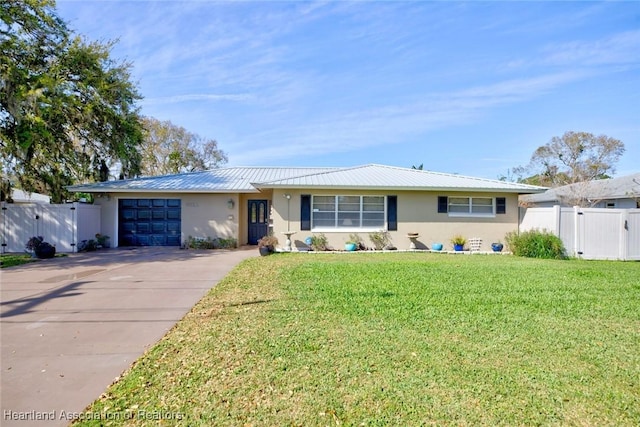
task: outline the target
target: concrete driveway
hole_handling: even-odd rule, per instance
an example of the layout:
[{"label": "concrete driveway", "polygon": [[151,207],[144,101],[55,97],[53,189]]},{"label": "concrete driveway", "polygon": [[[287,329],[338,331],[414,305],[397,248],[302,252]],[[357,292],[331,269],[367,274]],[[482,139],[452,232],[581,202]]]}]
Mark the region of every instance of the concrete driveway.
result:
[{"label": "concrete driveway", "polygon": [[255,247],[230,251],[198,251],[151,247],[147,248],[105,250],[91,253],[73,254],[69,256],[1,270],[1,306],[0,315],[1,353],[0,426],[66,426],[74,413],[79,414],[107,388],[114,380],[182,318],[211,288],[243,259],[259,255]]}]

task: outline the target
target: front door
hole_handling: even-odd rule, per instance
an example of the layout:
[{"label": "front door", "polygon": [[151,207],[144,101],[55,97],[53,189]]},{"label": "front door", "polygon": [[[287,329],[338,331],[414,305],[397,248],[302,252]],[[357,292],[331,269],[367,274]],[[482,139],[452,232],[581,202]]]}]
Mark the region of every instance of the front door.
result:
[{"label": "front door", "polygon": [[269,219],[268,200],[248,200],[248,243],[253,245],[257,244],[259,239],[268,234],[269,228]]}]

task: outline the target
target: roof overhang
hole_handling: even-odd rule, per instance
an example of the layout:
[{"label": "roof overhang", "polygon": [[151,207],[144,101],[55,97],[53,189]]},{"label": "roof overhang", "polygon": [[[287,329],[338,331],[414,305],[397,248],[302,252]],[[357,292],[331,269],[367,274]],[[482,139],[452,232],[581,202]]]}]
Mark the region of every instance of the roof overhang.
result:
[{"label": "roof overhang", "polygon": [[325,185],[286,185],[270,184],[252,183],[257,189],[286,189],[307,190],[311,191],[322,190],[376,191],[401,191],[424,192],[459,192],[494,193],[517,194],[528,194],[543,193],[547,189],[530,189],[486,188],[464,187],[420,187],[398,186],[355,186]]},{"label": "roof overhang", "polygon": [[258,189],[250,190],[196,190],[190,189],[186,190],[174,189],[99,189],[88,187],[74,187],[69,189],[69,191],[87,193],[98,194],[103,193],[118,194],[147,193],[154,193],[163,194],[170,193],[193,194],[241,194],[245,193],[254,194],[262,192]]}]

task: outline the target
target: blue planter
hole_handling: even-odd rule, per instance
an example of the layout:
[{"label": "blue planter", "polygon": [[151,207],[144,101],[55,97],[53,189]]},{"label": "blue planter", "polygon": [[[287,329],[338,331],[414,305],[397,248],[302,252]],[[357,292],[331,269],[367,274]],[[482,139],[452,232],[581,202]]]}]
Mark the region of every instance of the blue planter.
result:
[{"label": "blue planter", "polygon": [[494,252],[501,252],[503,249],[503,244],[499,243],[492,243],[491,247]]},{"label": "blue planter", "polygon": [[348,251],[355,251],[356,249],[356,244],[354,243],[346,243],[345,246],[345,250]]},{"label": "blue planter", "polygon": [[458,244],[454,244],[454,250],[457,251],[463,251],[464,249],[464,245]]},{"label": "blue planter", "polygon": [[441,243],[433,243],[431,249],[437,251],[441,251],[443,248],[443,244]]}]

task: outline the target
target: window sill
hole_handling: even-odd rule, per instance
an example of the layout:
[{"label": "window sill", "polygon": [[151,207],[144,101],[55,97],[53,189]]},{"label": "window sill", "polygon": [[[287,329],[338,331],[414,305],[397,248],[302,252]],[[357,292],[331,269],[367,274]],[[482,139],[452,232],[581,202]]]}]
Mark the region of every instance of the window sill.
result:
[{"label": "window sill", "polygon": [[494,218],[497,216],[494,214],[483,214],[463,213],[448,213],[448,216],[454,218]]},{"label": "window sill", "polygon": [[321,227],[317,228],[313,228],[309,231],[321,233],[323,232],[340,233],[369,233],[374,232],[387,231],[386,228],[376,227],[357,228],[357,227]]}]

